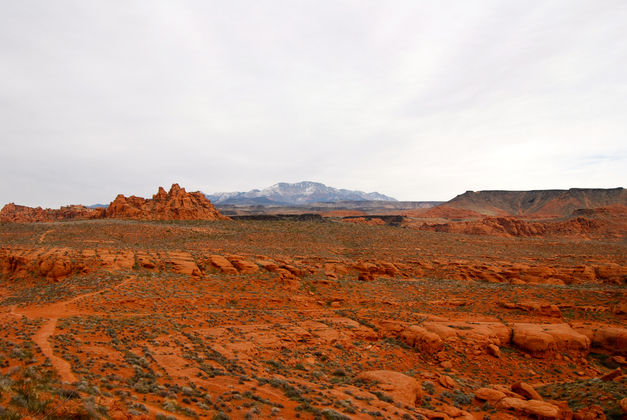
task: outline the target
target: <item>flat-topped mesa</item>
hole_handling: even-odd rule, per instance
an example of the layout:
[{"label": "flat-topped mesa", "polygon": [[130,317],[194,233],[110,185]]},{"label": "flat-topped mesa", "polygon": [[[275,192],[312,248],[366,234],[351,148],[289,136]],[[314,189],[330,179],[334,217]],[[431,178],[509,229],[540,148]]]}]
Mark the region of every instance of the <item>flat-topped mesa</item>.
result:
[{"label": "flat-topped mesa", "polygon": [[77,219],[91,219],[103,217],[104,212],[103,209],[94,209],[79,205],[72,205],[64,206],[58,209],[44,209],[40,207],[35,208],[9,203],[0,210],[0,222],[13,222],[18,223],[41,222],[48,222]]},{"label": "flat-topped mesa", "polygon": [[447,209],[460,209],[490,216],[531,216],[539,218],[563,217],[571,215],[575,210],[605,207],[619,205],[623,206],[627,205],[627,190],[620,187],[609,189],[594,189],[572,188],[568,190],[495,191],[468,191],[434,209],[433,213]]},{"label": "flat-topped mesa", "polygon": [[146,199],[134,196],[126,197],[120,194],[107,208],[104,217],[111,218],[146,220],[228,220],[229,218],[221,214],[201,192],[187,192],[177,184],[173,184],[168,193],[161,186],[152,199]]}]

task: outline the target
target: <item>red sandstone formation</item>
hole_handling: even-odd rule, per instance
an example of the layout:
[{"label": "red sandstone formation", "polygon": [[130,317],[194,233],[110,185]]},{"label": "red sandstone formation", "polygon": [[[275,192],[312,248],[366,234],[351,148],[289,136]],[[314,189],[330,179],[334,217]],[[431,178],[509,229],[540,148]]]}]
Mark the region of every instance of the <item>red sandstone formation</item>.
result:
[{"label": "red sandstone formation", "polygon": [[5,205],[0,212],[0,222],[16,222],[20,223],[37,222],[48,222],[85,219],[110,218],[144,220],[228,220],[229,218],[221,214],[201,192],[187,192],[177,184],[173,184],[169,192],[160,187],[158,193],[154,195],[152,199],[146,199],[134,196],[126,197],[120,193],[107,209],[99,208],[93,209],[80,205],[65,206],[58,209],[42,209],[41,207],[33,208],[12,203]]},{"label": "red sandstone formation", "polygon": [[168,193],[160,186],[158,193],[152,196],[152,200],[134,196],[126,197],[121,194],[110,204],[105,213],[105,217],[110,218],[145,220],[228,220],[229,218],[220,214],[207,198],[200,192],[187,193],[184,188],[180,188],[178,184],[173,184]]},{"label": "red sandstone formation", "polygon": [[625,236],[627,221],[627,211],[625,206],[613,206],[612,208],[588,209],[583,209],[574,213],[575,217],[565,220],[553,220],[530,221],[514,217],[485,217],[479,220],[452,221],[436,224],[423,223],[418,229],[438,232],[509,237],[564,236],[608,236],[616,238],[621,238]]}]

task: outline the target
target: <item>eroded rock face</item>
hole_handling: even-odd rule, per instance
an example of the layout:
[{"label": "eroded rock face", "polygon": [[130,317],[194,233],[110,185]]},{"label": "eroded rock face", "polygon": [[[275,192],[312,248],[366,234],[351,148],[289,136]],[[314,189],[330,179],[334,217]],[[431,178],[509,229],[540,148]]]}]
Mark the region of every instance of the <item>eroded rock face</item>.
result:
[{"label": "eroded rock face", "polygon": [[134,196],[126,197],[121,194],[110,204],[105,213],[105,217],[110,218],[150,220],[228,220],[228,217],[222,215],[201,192],[187,192],[177,184],[173,184],[168,193],[161,186],[157,193],[150,200]]}]

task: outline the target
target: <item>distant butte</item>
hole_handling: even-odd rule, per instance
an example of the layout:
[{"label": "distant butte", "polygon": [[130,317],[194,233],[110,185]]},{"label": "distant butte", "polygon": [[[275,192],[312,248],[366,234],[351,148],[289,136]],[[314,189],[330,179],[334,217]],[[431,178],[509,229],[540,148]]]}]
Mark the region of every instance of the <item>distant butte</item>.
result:
[{"label": "distant butte", "polygon": [[623,188],[597,189],[572,188],[567,190],[498,191],[469,191],[432,210],[433,213],[448,208],[475,212],[487,216],[531,216],[540,218],[563,217],[572,214],[574,210],[606,207],[616,205],[627,205],[627,191]]}]

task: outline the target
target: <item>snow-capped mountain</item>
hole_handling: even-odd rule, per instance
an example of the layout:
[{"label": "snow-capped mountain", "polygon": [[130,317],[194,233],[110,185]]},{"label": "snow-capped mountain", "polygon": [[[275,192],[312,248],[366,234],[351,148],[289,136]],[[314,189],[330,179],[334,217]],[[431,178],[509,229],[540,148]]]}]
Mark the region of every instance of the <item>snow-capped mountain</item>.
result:
[{"label": "snow-capped mountain", "polygon": [[247,192],[228,192],[209,194],[205,195],[213,204],[233,204],[266,205],[278,204],[285,205],[305,205],[318,202],[361,201],[396,201],[395,199],[376,192],[368,193],[343,189],[337,189],[317,182],[304,181],[296,183],[279,183],[262,190],[255,189]]}]

